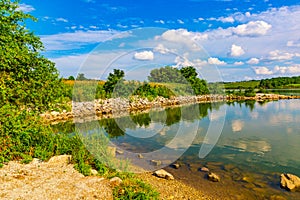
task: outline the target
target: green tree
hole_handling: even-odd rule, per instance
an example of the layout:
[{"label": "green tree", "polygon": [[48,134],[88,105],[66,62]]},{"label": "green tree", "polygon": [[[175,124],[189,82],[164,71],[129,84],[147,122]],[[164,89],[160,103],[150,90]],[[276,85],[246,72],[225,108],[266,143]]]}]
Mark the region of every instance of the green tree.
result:
[{"label": "green tree", "polygon": [[70,76],[69,75],[68,80],[75,80],[74,76]]},{"label": "green tree", "polygon": [[109,97],[111,95],[114,90],[115,87],[119,81],[125,82],[124,81],[124,79],[123,79],[125,75],[124,71],[118,69],[114,69],[113,72],[114,73],[109,73],[109,75],[107,79],[107,80],[103,86],[103,88]]},{"label": "green tree", "polygon": [[24,107],[32,109],[48,109],[54,103],[62,100],[62,96],[64,89],[62,81],[54,64],[39,53],[43,50],[43,45],[39,37],[35,36],[33,32],[26,28],[25,20],[35,20],[32,16],[23,12],[18,9],[18,2],[13,2],[9,0],[1,0],[0,3],[0,83],[0,106],[7,104],[15,105],[19,107]]}]

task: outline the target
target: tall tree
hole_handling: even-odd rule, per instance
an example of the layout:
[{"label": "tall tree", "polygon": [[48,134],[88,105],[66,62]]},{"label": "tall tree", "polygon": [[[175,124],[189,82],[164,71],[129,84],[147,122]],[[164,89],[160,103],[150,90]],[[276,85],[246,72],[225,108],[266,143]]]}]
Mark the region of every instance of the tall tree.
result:
[{"label": "tall tree", "polygon": [[105,83],[103,87],[106,93],[109,95],[113,92],[115,87],[119,81],[123,81],[123,79],[125,75],[124,71],[123,70],[115,69],[114,68],[113,73],[109,73],[109,75],[106,82]]},{"label": "tall tree", "polygon": [[33,109],[46,109],[60,98],[63,90],[62,83],[57,70],[54,64],[39,53],[43,50],[43,45],[39,37],[35,36],[33,32],[28,29],[25,24],[26,20],[36,20],[30,15],[20,11],[18,2],[13,2],[9,0],[1,0],[0,5],[0,85],[1,90],[0,97],[0,106],[6,104],[10,104]]}]

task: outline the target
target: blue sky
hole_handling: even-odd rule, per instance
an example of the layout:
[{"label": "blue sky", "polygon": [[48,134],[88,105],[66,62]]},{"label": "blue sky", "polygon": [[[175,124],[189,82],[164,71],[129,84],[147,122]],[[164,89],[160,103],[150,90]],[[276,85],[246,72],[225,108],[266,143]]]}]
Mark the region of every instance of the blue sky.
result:
[{"label": "blue sky", "polygon": [[32,31],[39,35],[44,43],[46,50],[43,54],[55,63],[62,76],[67,77],[71,75],[76,76],[78,72],[83,73],[90,78],[105,79],[108,73],[114,68],[120,68],[124,70],[128,79],[145,80],[151,69],[167,65],[179,67],[190,65],[195,66],[202,77],[210,81],[231,81],[267,78],[279,76],[300,76],[300,2],[293,0],[284,1],[264,0],[175,0],[171,1],[153,0],[149,1],[117,0],[75,0],[71,1],[45,0],[41,1],[31,0],[22,0],[20,9],[38,18],[38,23],[28,22],[27,24]]}]

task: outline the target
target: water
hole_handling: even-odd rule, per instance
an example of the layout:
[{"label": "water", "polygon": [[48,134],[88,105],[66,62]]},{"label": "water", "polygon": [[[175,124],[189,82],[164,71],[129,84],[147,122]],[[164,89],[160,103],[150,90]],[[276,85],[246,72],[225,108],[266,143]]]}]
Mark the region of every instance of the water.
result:
[{"label": "water", "polygon": [[[167,167],[175,175],[195,187],[205,191],[209,194],[225,199],[253,199],[268,199],[280,196],[289,199],[300,199],[300,193],[294,193],[286,192],[279,187],[279,177],[281,173],[292,173],[300,176],[300,100],[284,100],[268,102],[257,102],[253,101],[211,104],[206,103],[166,109],[138,115],[134,115],[115,119],[103,119],[96,123],[104,129],[111,141],[118,147],[128,152],[139,153],[146,155],[167,147],[166,156],[161,156],[165,152],[160,152],[160,157],[155,159],[169,159],[171,163],[177,160],[183,167],[177,170]],[[204,174],[198,170],[203,166],[206,166],[216,173],[220,174],[222,179],[221,183],[211,183],[206,180]],[[199,150],[208,143],[215,144],[211,151],[203,158],[199,158]],[[68,131],[69,123],[53,127],[63,131]],[[213,130],[215,135],[205,138],[209,129]],[[224,124],[220,130],[215,128]],[[167,157],[171,155],[179,158]],[[177,155],[178,150],[182,150]],[[211,189],[206,188],[211,185]]]}]

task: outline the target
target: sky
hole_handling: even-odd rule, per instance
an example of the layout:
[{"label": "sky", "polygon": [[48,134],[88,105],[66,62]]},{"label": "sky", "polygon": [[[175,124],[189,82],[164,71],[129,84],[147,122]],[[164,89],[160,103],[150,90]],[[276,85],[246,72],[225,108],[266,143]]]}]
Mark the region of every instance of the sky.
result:
[{"label": "sky", "polygon": [[126,79],[145,80],[152,69],[168,65],[180,68],[191,65],[196,68],[200,77],[210,81],[235,81],[268,78],[282,76],[300,76],[300,2],[296,0],[176,0],[169,1],[157,0],[146,1],[120,0],[45,0],[41,1],[31,0],[21,0],[19,9],[38,18],[37,22],[27,21],[27,27],[40,37],[45,47],[44,55],[55,63],[62,77],[75,76],[79,73],[84,73],[88,78],[105,79],[114,68],[119,68],[125,71]]}]

